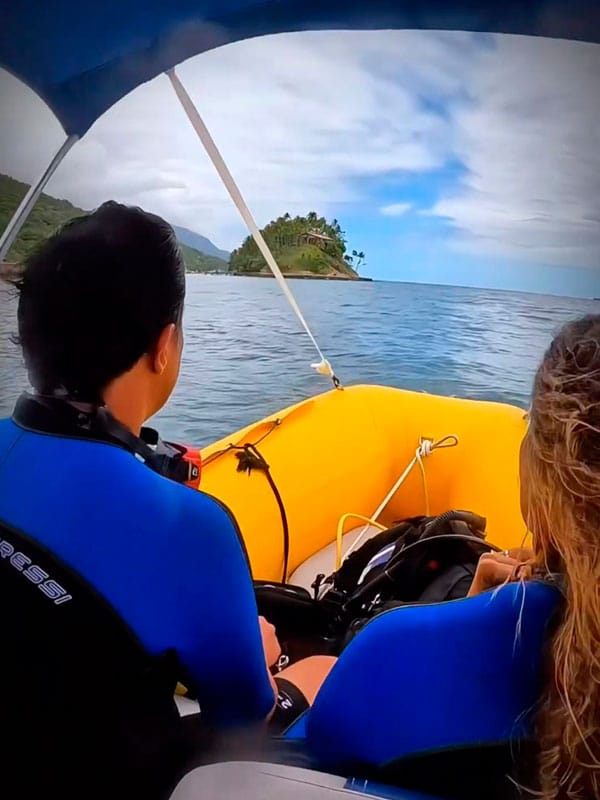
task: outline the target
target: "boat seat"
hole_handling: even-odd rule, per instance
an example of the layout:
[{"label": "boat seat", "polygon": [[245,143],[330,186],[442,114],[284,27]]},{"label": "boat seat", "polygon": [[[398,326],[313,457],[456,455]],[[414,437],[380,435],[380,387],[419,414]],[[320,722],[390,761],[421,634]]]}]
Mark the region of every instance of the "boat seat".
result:
[{"label": "boat seat", "polygon": [[505,776],[512,768],[512,751],[521,743],[525,750],[531,738],[532,712],[541,690],[543,649],[548,627],[561,595],[555,587],[538,581],[524,584],[511,584],[479,596],[432,605],[407,606],[380,614],[362,629],[343,652],[304,719],[289,732],[290,739],[304,729],[308,752],[320,769],[347,775],[361,775],[433,794],[452,794],[462,800],[513,796],[513,787]]},{"label": "boat seat", "polygon": [[[289,579],[290,584],[302,587],[311,593],[311,587],[317,575],[322,574],[329,576],[336,568],[336,540],[319,550],[298,566]],[[342,556],[344,557],[364,529],[367,529],[360,542],[366,542],[375,535],[381,532],[376,526],[363,524],[347,532],[342,538]]]},{"label": "boat seat", "polygon": [[259,800],[343,800],[366,798],[380,798],[388,800],[437,800],[431,796],[387,786],[378,786],[366,781],[345,778],[312,770],[269,763],[247,762],[227,762],[199,767],[188,774],[177,786],[170,800]]},{"label": "boat seat", "polygon": [[136,797],[159,800],[167,795],[202,739],[203,729],[190,701],[173,701],[178,671],[176,656],[169,651],[158,657],[150,656],[119,615],[85,580],[33,539],[0,521],[0,601],[3,612],[0,669],[0,724],[3,758],[10,768],[1,772],[0,795],[18,800],[40,796],[55,796],[67,800]]}]

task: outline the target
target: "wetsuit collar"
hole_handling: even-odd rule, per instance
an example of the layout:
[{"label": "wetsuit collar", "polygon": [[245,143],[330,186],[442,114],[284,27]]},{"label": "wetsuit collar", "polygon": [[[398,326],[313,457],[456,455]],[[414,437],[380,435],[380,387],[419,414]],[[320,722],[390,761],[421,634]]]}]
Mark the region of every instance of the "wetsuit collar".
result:
[{"label": "wetsuit collar", "polygon": [[65,400],[28,393],[24,392],[17,401],[12,417],[13,421],[22,428],[34,432],[62,436],[90,439],[100,441],[106,441],[106,434],[94,422],[96,409],[93,405],[80,403],[74,404]]},{"label": "wetsuit collar", "polygon": [[114,445],[126,450],[159,474],[180,483],[197,483],[200,467],[197,459],[184,458],[187,451],[185,447],[162,441],[156,431],[150,428],[142,428],[140,437],[136,436],[113,416],[106,407],[90,405],[67,399],[24,393],[17,401],[12,418],[18,426],[32,432],[93,441]]}]

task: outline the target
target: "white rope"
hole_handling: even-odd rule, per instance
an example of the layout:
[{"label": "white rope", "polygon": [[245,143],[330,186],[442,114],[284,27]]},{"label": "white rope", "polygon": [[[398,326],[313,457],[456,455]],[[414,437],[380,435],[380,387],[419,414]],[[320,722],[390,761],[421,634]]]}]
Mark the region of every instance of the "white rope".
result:
[{"label": "white rope", "polygon": [[[423,459],[431,455],[435,450],[457,446],[459,442],[457,435],[450,434],[437,441],[421,438],[414,457],[386,495],[369,519],[376,521],[397,491],[405,481],[416,464],[419,464],[421,471],[425,496],[426,514],[429,515],[429,503]],[[361,531],[345,553],[344,560],[357,548],[369,529],[368,523]]]},{"label": "white rope", "polygon": [[188,118],[229,194],[283,292],[318,354],[320,361],[310,366],[319,373],[330,377],[337,389],[340,384],[329,361],[325,358],[298,304],[259,229],[232,175],[197,109],[173,68],[166,73],[177,96]]}]

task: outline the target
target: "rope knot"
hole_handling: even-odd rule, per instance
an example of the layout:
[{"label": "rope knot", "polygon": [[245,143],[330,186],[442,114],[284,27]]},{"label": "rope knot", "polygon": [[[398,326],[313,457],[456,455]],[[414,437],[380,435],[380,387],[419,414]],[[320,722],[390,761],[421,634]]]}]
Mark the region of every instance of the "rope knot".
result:
[{"label": "rope knot", "polygon": [[417,449],[417,455],[421,457],[428,457],[434,451],[435,444],[432,440],[428,439],[421,439],[419,445]]},{"label": "rope knot", "polygon": [[253,468],[268,471],[269,467],[266,461],[253,445],[249,444],[245,444],[235,454],[238,461],[237,472],[245,472],[249,475]]}]

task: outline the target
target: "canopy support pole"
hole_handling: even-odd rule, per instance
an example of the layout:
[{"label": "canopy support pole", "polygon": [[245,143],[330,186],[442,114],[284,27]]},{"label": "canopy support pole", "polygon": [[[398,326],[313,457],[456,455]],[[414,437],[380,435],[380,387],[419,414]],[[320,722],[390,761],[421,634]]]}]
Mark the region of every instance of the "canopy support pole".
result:
[{"label": "canopy support pole", "polygon": [[28,190],[0,238],[0,263],[4,259],[19,233],[45,186],[73,145],[78,139],[78,135],[72,134],[66,138],[40,177]]},{"label": "canopy support pole", "polygon": [[283,292],[318,354],[320,362],[312,365],[317,372],[331,378],[335,388],[341,388],[340,381],[336,376],[330,363],[324,356],[300,308],[255,221],[237,185],[218,148],[192,100],[173,68],[166,73],[182,107],[229,194]]}]

